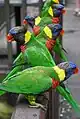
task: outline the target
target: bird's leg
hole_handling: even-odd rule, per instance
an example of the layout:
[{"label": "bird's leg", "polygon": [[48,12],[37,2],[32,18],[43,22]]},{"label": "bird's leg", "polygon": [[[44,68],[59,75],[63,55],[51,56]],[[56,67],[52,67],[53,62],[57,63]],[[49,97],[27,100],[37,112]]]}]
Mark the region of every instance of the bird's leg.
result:
[{"label": "bird's leg", "polygon": [[30,103],[29,107],[36,108],[41,108],[46,111],[46,108],[41,104],[35,102],[36,100],[36,96],[34,95],[29,95],[25,96],[29,103]]}]

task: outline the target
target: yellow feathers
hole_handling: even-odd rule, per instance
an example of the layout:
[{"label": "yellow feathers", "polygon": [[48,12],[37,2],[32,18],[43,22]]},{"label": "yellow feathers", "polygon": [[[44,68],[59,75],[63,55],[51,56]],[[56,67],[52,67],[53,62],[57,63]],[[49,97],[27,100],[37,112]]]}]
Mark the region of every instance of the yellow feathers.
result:
[{"label": "yellow feathers", "polygon": [[53,18],[53,10],[51,6],[48,11],[48,12]]},{"label": "yellow feathers", "polygon": [[56,66],[52,69],[54,69],[58,75],[60,79],[60,81],[63,81],[65,77],[65,72],[62,68],[61,70],[58,66]]},{"label": "yellow feathers", "polygon": [[35,25],[38,25],[39,24],[41,20],[41,19],[39,15],[36,19],[35,17]]},{"label": "yellow feathers", "polygon": [[54,3],[59,4],[59,0],[52,0]]},{"label": "yellow feathers", "polygon": [[44,29],[45,34],[50,38],[52,38],[52,31],[51,30],[47,25]]},{"label": "yellow feathers", "polygon": [[25,43],[27,43],[29,41],[31,37],[31,34],[28,30],[25,34]]}]

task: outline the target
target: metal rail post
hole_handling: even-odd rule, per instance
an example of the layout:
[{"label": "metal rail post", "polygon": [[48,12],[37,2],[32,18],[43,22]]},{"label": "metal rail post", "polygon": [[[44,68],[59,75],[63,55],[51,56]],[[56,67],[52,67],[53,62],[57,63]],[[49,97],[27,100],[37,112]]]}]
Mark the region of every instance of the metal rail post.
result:
[{"label": "metal rail post", "polygon": [[21,11],[21,24],[23,20],[26,15],[27,15],[26,10],[26,5],[27,7],[26,2],[26,0],[22,0]]},{"label": "metal rail post", "polygon": [[[9,4],[9,0],[5,0],[4,6],[5,4],[5,11],[6,9],[5,14],[5,18],[7,30],[7,34],[9,31],[11,26],[10,21],[10,16],[9,11],[10,13]],[[12,50],[12,44],[11,43],[7,43],[8,53],[8,62],[9,68],[11,68],[13,59],[13,56],[12,53],[13,55]]]}]

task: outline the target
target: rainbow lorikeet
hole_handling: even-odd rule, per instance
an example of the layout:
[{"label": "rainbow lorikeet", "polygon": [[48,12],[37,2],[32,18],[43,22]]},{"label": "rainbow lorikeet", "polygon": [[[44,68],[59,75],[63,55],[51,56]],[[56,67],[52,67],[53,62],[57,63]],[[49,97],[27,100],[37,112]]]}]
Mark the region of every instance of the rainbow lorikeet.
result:
[{"label": "rainbow lorikeet", "polygon": [[42,9],[41,14],[41,18],[43,16],[47,16],[48,15],[48,11],[50,7],[54,4],[59,4],[59,1],[57,0],[46,0],[46,1],[43,6]]},{"label": "rainbow lorikeet", "polygon": [[[58,22],[55,21],[57,20],[53,18],[53,19],[48,15],[50,17],[45,17],[45,15],[44,15],[41,17],[39,16],[35,18],[28,16],[25,17],[24,22],[25,25],[28,24],[33,28],[33,31],[36,36],[37,34],[36,38],[37,36],[37,39],[47,45],[48,49],[50,50],[54,49],[52,50],[55,51],[58,55],[59,53],[60,58],[64,61],[67,61],[67,59],[65,55],[63,50],[65,49],[63,48],[62,47],[59,41],[59,37],[56,41],[56,44],[54,40],[55,38],[52,40],[47,40],[47,42],[45,37],[44,39],[45,34],[44,36],[44,30],[43,29],[44,27],[52,22],[54,23],[58,23],[59,22],[59,18],[58,20],[57,18]],[[56,14],[57,16],[58,11],[62,11],[64,7],[63,5],[59,4],[53,4],[53,10],[52,12],[52,9],[52,8],[50,8],[48,8],[50,9],[45,12],[48,13],[49,13],[52,17],[53,15],[50,14],[53,14],[53,12],[54,10],[56,12],[54,12],[54,18]],[[49,7],[51,6],[50,5],[52,5],[53,1],[51,0],[50,1],[46,1],[44,6],[47,6],[45,8],[45,10],[48,5],[50,6]],[[49,29],[46,29],[46,31],[47,35],[48,33],[50,34],[52,33],[49,33],[49,31],[47,31]],[[58,33],[61,31],[57,31],[57,32],[53,29],[54,30],[57,37],[58,37],[56,33]],[[56,3],[60,3],[58,2],[56,1]],[[62,27],[59,25],[58,25],[58,26]],[[47,43],[45,43],[46,40]],[[57,29],[59,29],[58,27]],[[50,37],[49,39],[51,39]]]},{"label": "rainbow lorikeet", "polygon": [[[59,41],[61,39],[59,39],[57,34],[61,33],[59,32],[61,31],[56,29],[59,29],[60,28],[60,29],[63,27],[60,25],[57,26],[60,27],[59,28],[55,28],[51,29],[54,31],[55,31],[54,33],[53,31],[53,36],[55,34],[57,38],[56,37],[56,42],[54,41],[55,39],[54,37],[52,41],[51,37],[46,39],[44,33],[44,26],[45,28],[47,24],[48,26],[53,20],[53,24],[54,23],[58,23],[59,21],[57,18],[58,22],[55,21],[57,20],[53,18],[53,19],[49,17],[43,17],[45,16],[41,17],[39,16],[34,19],[33,17],[27,16],[26,16],[24,20],[24,25],[25,25],[29,24],[33,29],[33,33],[36,35],[37,39],[43,43],[45,43],[47,46],[49,50],[50,50],[54,49],[52,50],[57,53],[63,61],[67,61],[67,57],[65,55],[64,50],[65,52],[64,47],[63,49]],[[61,10],[65,7],[64,6],[59,4],[54,4],[55,8],[59,10],[57,10],[55,11]],[[48,29],[46,29],[46,33],[49,34],[48,37],[51,33],[52,35],[52,33],[49,32],[52,32]],[[53,25],[56,26],[58,25],[55,24]],[[63,31],[62,29],[61,34]],[[44,42],[46,41],[47,43]],[[48,39],[50,40],[47,40]]]},{"label": "rainbow lorikeet", "polygon": [[[14,27],[14,31],[13,28],[11,29],[7,37],[9,42],[14,41],[14,40],[18,42],[20,41],[20,43],[21,47],[20,47],[22,52],[20,54],[15,60],[13,63],[13,64],[17,66],[14,68],[13,69],[7,76],[6,79],[10,76],[17,72],[18,71],[20,71],[24,69],[24,65],[27,69],[27,67],[39,65],[44,66],[54,66],[55,64],[55,63],[52,58],[52,57],[49,52],[47,48],[40,42],[37,40],[36,39],[34,35],[32,35],[28,30],[26,34],[22,33],[24,34],[22,36],[21,30],[20,28],[20,33],[17,29],[16,31],[17,28]],[[24,42],[26,43],[24,46]],[[21,34],[21,38],[20,36]],[[17,39],[14,39],[15,38]]]},{"label": "rainbow lorikeet", "polygon": [[63,61],[67,61],[67,57],[66,57],[64,52],[64,48],[61,47],[63,46],[61,46],[59,37],[62,33],[63,36],[62,31],[63,33],[62,26],[59,24],[50,24],[46,26],[44,26],[44,25],[40,27],[41,26],[34,26],[33,31],[33,32],[36,36],[37,40],[43,43],[44,45],[45,43],[47,47],[50,52],[53,51],[58,54]]},{"label": "rainbow lorikeet", "polygon": [[[55,64],[52,58],[52,57],[47,49],[42,43],[37,40],[36,41],[36,37],[28,31],[27,31],[25,35],[23,32],[23,36],[24,37],[20,37],[20,34],[22,36],[22,33],[20,33],[17,31],[16,31],[15,27],[11,29],[8,35],[8,41],[11,42],[9,41],[14,41],[14,40],[18,42],[20,42],[21,48],[20,46],[22,53],[20,53],[19,58],[21,55],[22,59],[21,57],[19,61],[17,61],[18,59],[18,58],[14,61],[16,64],[16,60],[18,64],[21,62],[23,63],[26,62],[32,65],[32,66],[39,65],[40,65],[40,61],[43,65],[48,66],[49,65],[47,61],[47,60],[51,62],[48,62],[52,65],[53,64],[54,65]],[[12,32],[15,30],[16,33]],[[24,60],[24,57],[28,57],[26,58]],[[35,59],[38,58],[40,59]],[[44,56],[44,60],[43,58]],[[44,62],[45,60],[45,64]],[[9,39],[10,38],[12,39]]]},{"label": "rainbow lorikeet", "polygon": [[[65,93],[64,87],[63,89],[60,85],[67,77],[67,79],[73,74],[78,73],[78,70],[75,64],[71,62],[67,62],[65,63],[64,61],[64,64],[59,64],[59,66],[50,67],[38,66],[26,69],[20,72],[18,72],[10,77],[9,76],[8,80],[3,80],[1,84],[0,82],[0,95],[4,94],[2,93],[10,92],[20,94],[24,94],[25,96],[28,100],[31,106],[36,107],[42,107],[44,110],[44,107],[42,105],[35,102],[36,100],[36,96],[39,94],[47,91],[51,88],[55,89],[56,87],[56,90],[60,92],[60,94],[62,94],[69,102],[75,110],[80,112],[78,105],[74,100],[71,95],[70,93]],[[67,66],[68,67],[65,67],[65,65]],[[66,65],[67,64],[68,64],[68,66]],[[59,89],[60,87],[60,91]]]},{"label": "rainbow lorikeet", "polygon": [[[50,17],[48,16],[55,17],[60,17],[60,15],[65,13],[66,12],[63,5],[59,4],[52,4],[51,6],[49,5],[48,7],[44,8],[42,8],[42,13],[41,11],[40,17]],[[56,12],[56,10],[57,10],[57,11]]]}]

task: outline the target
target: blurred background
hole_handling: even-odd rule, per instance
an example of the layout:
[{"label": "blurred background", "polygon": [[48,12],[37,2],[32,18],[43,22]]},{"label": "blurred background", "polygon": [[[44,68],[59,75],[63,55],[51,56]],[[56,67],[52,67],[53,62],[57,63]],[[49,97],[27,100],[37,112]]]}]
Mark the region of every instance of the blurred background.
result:
[{"label": "blurred background", "polygon": [[[26,15],[29,15],[34,16],[39,15],[41,8],[42,5],[45,0],[0,0],[0,81],[2,81],[10,70],[12,65],[12,63],[13,61],[20,52],[19,46],[15,42],[11,44],[9,43],[7,43],[6,36],[9,30],[10,29],[14,26],[18,26],[22,24],[22,21]],[[67,51],[68,52],[67,56],[69,60],[75,62],[78,66],[80,69],[80,16],[74,15],[74,12],[76,8],[76,0],[61,0],[60,2],[65,5],[66,10],[66,14],[63,17],[62,21],[63,27],[65,31],[64,37],[62,39],[63,46]],[[16,103],[17,96],[13,96],[16,94],[7,94],[5,95],[0,97],[0,110],[0,119],[10,119],[11,117],[11,113],[12,113]],[[55,119],[80,119],[80,117],[77,117],[73,111],[72,110],[69,104],[62,98],[60,98],[61,103],[60,104],[60,112],[58,118]],[[79,75],[71,77],[71,80],[68,81],[68,86],[72,93],[74,97],[78,102],[80,105],[80,73]],[[4,110],[6,111],[3,111]]]}]

